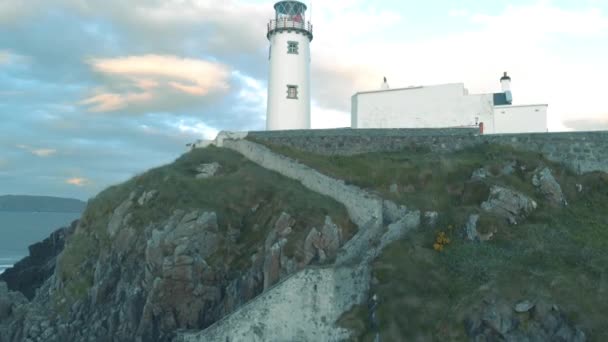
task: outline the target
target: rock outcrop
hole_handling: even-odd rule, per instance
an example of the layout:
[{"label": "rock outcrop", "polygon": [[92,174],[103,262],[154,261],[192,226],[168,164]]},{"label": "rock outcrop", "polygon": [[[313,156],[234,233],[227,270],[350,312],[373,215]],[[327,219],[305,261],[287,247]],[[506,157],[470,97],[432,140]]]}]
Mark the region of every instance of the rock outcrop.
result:
[{"label": "rock outcrop", "polygon": [[407,214],[407,208],[402,205],[398,205],[393,202],[388,200],[383,200],[383,216],[384,224],[389,224],[394,222],[398,220]]},{"label": "rock outcrop", "polygon": [[215,162],[212,163],[202,164],[197,167],[196,170],[197,173],[196,178],[199,179],[204,179],[212,177],[219,171],[220,167],[221,167],[219,163]]},{"label": "rock outcrop", "polygon": [[470,215],[465,226],[465,235],[467,240],[472,241],[479,241],[479,234],[477,230],[477,223],[479,219],[479,215],[475,214],[471,214],[473,215]]},{"label": "rock outcrop", "polygon": [[520,192],[498,186],[492,186],[488,200],[482,203],[481,208],[485,211],[506,218],[510,224],[515,224],[524,219],[537,208],[537,204],[534,200]]},{"label": "rock outcrop", "polygon": [[435,211],[428,211],[424,213],[424,222],[426,226],[431,228],[435,228],[439,219],[439,213]]},{"label": "rock outcrop", "polygon": [[6,282],[9,290],[21,292],[26,297],[31,300],[35,295],[37,289],[54,273],[56,257],[63,249],[67,237],[73,233],[79,221],[74,221],[70,226],[66,227],[60,228],[54,232],[47,238],[42,241],[29,246],[29,255],[17,263],[11,268],[0,274],[0,281]]},{"label": "rock outcrop", "polygon": [[465,329],[471,341],[551,341],[574,342],[583,342],[587,340],[584,332],[577,327],[568,322],[564,313],[559,310],[558,306],[542,301],[535,303],[528,301],[519,302],[514,305],[504,300],[488,299],[465,320]]},{"label": "rock outcrop", "polygon": [[147,204],[158,194],[158,191],[156,190],[151,190],[149,191],[143,192],[141,196],[139,198],[137,202],[140,206],[143,206]]},{"label": "rock outcrop", "polygon": [[538,189],[548,201],[552,205],[556,206],[560,206],[567,205],[567,201],[566,201],[563,193],[561,187],[553,175],[549,168],[546,167],[538,171],[534,174],[532,180],[533,185],[538,188]]},{"label": "rock outcrop", "polygon": [[493,175],[485,168],[480,168],[478,169],[477,169],[472,173],[471,178],[472,181],[479,181],[484,180],[487,178],[491,177]]},{"label": "rock outcrop", "polygon": [[6,319],[12,314],[14,309],[19,306],[28,302],[24,295],[20,292],[10,290],[5,282],[0,281],[0,322]]},{"label": "rock outcrop", "polygon": [[309,264],[311,261],[316,260],[320,263],[324,263],[329,259],[333,260],[336,256],[338,250],[342,242],[342,233],[339,227],[332,222],[330,216],[326,217],[324,226],[318,232],[316,228],[312,228],[307,237],[304,244],[305,256],[304,264]]}]

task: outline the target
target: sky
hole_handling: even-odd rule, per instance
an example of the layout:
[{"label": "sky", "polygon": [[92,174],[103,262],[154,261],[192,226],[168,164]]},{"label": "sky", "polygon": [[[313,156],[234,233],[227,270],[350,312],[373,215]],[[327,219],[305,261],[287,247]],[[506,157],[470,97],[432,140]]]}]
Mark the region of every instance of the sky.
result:
[{"label": "sky", "polygon": [[[273,2],[232,0],[0,0],[0,194],[62,195],[87,200],[106,187],[121,182],[152,167],[170,163],[187,150],[185,144],[200,139],[212,139],[221,130],[262,130],[265,126],[268,61],[267,23],[273,16]],[[451,1],[445,0],[405,1],[390,0],[374,1],[350,0],[308,1],[307,19],[314,24],[314,39],[311,44],[312,64],[312,128],[347,127],[350,123],[350,96],[356,92],[378,88],[385,75],[392,88],[462,82],[473,93],[497,92],[502,71],[510,72],[514,103],[549,103],[549,130],[556,131],[608,129],[608,108],[605,94],[608,71],[608,0]]]}]

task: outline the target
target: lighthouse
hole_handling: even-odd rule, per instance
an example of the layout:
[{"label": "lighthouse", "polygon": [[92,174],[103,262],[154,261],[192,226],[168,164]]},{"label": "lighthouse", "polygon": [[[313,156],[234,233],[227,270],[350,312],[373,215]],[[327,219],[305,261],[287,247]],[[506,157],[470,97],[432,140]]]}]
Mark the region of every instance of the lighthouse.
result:
[{"label": "lighthouse", "polygon": [[307,6],[299,1],[279,1],[274,5],[275,17],[268,22],[267,35],[270,44],[269,51],[269,68],[266,129],[271,130],[310,129],[310,109],[311,105],[310,82],[310,43],[313,38],[312,27],[311,23],[306,21],[306,15]]}]

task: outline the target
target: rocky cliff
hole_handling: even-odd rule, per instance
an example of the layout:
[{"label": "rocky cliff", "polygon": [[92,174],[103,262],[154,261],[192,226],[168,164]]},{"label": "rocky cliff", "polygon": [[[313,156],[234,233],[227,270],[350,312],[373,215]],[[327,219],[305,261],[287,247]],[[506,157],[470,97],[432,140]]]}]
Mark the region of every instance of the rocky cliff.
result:
[{"label": "rocky cliff", "polygon": [[63,250],[66,240],[74,231],[79,222],[76,220],[68,227],[59,228],[44,240],[29,246],[29,255],[15,264],[12,268],[7,269],[4,273],[0,274],[0,281],[6,282],[7,286],[9,290],[21,292],[26,297],[31,300],[35,295],[36,291],[48,278],[52,276],[55,270],[56,258]]},{"label": "rocky cliff", "polygon": [[[2,287],[4,313],[0,317],[0,341],[7,341],[170,341],[178,329],[203,329],[244,304],[285,277],[311,264],[320,265],[334,261],[339,247],[355,233],[356,226],[351,223],[344,207],[329,198],[313,193],[297,183],[253,164],[237,154],[227,150],[210,148],[191,152],[170,165],[149,172],[104,192],[91,201],[82,218],[74,227],[51,275],[32,297],[33,282],[28,289],[13,284],[29,280],[23,277],[13,278],[34,260],[24,261],[10,277],[9,289],[24,291],[31,300],[27,301],[19,294]],[[31,247],[34,255],[49,243]],[[58,232],[46,241],[56,241]]]}]

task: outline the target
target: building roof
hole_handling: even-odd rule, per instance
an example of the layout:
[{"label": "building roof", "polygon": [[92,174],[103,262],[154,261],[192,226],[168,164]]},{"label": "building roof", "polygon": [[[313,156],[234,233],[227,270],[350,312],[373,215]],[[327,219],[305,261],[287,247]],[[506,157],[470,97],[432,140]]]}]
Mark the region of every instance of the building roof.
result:
[{"label": "building roof", "polygon": [[447,83],[449,84],[444,84],[425,86],[418,86],[404,87],[398,88],[380,89],[356,92],[353,96],[364,94],[374,93],[387,92],[395,91],[412,90],[427,88],[439,87],[452,86],[459,86],[463,88],[464,90],[464,83]]},{"label": "building roof", "polygon": [[500,108],[506,107],[508,108],[527,107],[548,107],[548,104],[525,104],[523,105],[498,105],[495,107]]}]

